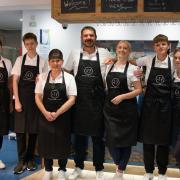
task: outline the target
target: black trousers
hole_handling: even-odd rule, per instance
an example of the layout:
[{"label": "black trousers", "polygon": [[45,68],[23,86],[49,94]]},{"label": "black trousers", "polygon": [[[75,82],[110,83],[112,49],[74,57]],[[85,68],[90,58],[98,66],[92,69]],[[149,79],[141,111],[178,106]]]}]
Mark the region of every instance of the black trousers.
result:
[{"label": "black trousers", "polygon": [[16,133],[17,143],[18,158],[20,162],[21,161],[26,162],[30,160],[33,160],[34,156],[35,146],[36,144],[37,134],[28,134],[28,138],[26,134],[27,133]]},{"label": "black trousers", "polygon": [[[92,136],[93,150],[93,165],[95,166],[95,170],[98,171],[100,171],[105,168],[104,167],[103,165],[105,153],[105,147],[104,142],[102,137],[96,137]],[[82,169],[84,168],[84,161],[86,158],[87,140],[87,136],[79,135],[75,135],[75,154],[74,159],[76,166]]]},{"label": "black trousers", "polygon": [[3,135],[0,135],[0,150],[2,148],[3,140]]},{"label": "black trousers", "polygon": [[[154,164],[155,158],[156,156],[156,161],[158,168],[159,174],[163,174],[163,176],[166,172],[169,160],[169,146],[167,145],[157,145],[143,144],[144,158],[145,169],[147,173],[153,173],[154,169]],[[155,147],[157,147],[156,150],[155,152]]]},{"label": "black trousers", "polygon": [[[53,170],[52,165],[53,167],[53,159],[45,159],[47,158],[44,159],[45,171],[52,171]],[[66,171],[66,169],[67,159],[60,159],[58,160],[59,168],[58,170],[60,171],[61,170]]]},{"label": "black trousers", "polygon": [[109,151],[113,159],[115,164],[117,165],[119,170],[123,170],[123,171],[125,170],[129,160],[131,153],[131,147],[109,147]]}]

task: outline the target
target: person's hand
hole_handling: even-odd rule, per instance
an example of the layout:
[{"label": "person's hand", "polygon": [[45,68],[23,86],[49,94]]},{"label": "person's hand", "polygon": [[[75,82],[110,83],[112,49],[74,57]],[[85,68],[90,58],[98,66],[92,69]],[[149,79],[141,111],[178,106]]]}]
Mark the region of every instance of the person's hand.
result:
[{"label": "person's hand", "polygon": [[104,65],[109,65],[114,63],[115,61],[115,59],[111,58],[112,59],[109,58],[107,59],[105,59],[104,63],[106,64]]},{"label": "person's hand", "polygon": [[54,117],[52,116],[51,112],[47,111],[44,113],[45,118],[49,121],[52,122],[50,121],[54,121]]},{"label": "person's hand", "polygon": [[15,101],[15,110],[18,112],[22,112],[22,103],[21,105],[20,101]]},{"label": "person's hand", "polygon": [[124,99],[122,95],[119,95],[117,96],[111,100],[112,103],[116,105],[120,104]]},{"label": "person's hand", "polygon": [[137,78],[141,78],[143,74],[142,71],[143,70],[139,67],[138,66],[136,70],[134,70],[133,74],[134,72],[134,74]]},{"label": "person's hand", "polygon": [[57,112],[51,112],[51,114],[54,120],[56,120],[56,119],[58,116]]}]

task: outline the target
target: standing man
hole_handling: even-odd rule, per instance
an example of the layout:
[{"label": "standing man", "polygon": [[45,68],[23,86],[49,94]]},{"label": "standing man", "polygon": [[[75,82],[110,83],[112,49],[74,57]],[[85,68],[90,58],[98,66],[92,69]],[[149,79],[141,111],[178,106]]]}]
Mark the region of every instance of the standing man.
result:
[{"label": "standing man", "polygon": [[[1,149],[3,141],[3,135],[7,135],[9,130],[9,124],[10,106],[10,93],[8,85],[10,85],[10,80],[12,65],[11,66],[11,61],[3,57],[2,56],[2,43],[0,39],[0,149]],[[0,169],[4,169],[5,168],[5,164],[0,160]]]},{"label": "standing man", "polygon": [[81,172],[84,167],[84,161],[86,157],[86,146],[87,137],[91,136],[93,144],[93,164],[95,167],[97,180],[103,180],[103,166],[105,150],[103,139],[104,131],[103,109],[104,97],[104,89],[103,78],[105,75],[106,66],[104,62],[106,58],[111,58],[110,54],[107,49],[101,48],[97,48],[95,44],[97,36],[96,31],[93,27],[89,26],[85,26],[81,31],[81,40],[83,45],[82,49],[77,50],[73,50],[70,54],[67,61],[64,66],[64,69],[74,74],[77,86],[77,99],[74,111],[73,119],[75,138],[75,155],[74,159],[76,166],[75,170],[73,172],[69,177],[69,179],[75,179],[81,175]]},{"label": "standing man", "polygon": [[[37,135],[38,115],[38,111],[37,107],[35,103],[35,96],[34,92],[35,86],[35,81],[38,74],[47,71],[47,65],[43,59],[36,53],[36,48],[38,44],[36,35],[32,33],[28,33],[23,36],[23,40],[25,48],[26,48],[27,52],[23,57],[18,57],[16,61],[12,70],[13,78],[13,88],[15,100],[15,130],[17,138],[17,145],[18,157],[19,161],[17,165],[14,169],[14,174],[19,174],[23,172],[26,168],[31,171],[36,169],[36,165],[34,161],[34,154]],[[28,135],[28,138],[25,136]]]}]

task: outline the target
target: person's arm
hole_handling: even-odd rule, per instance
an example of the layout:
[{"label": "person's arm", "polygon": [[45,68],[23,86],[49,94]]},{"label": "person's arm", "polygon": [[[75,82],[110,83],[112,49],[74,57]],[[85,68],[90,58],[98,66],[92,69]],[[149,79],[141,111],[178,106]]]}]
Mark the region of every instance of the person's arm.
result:
[{"label": "person's arm", "polygon": [[44,106],[42,102],[42,94],[36,93],[35,95],[35,99],[36,105],[37,105],[39,109],[48,121],[53,121],[54,119],[54,118],[51,113],[53,113],[48,111],[47,111]]},{"label": "person's arm", "polygon": [[18,84],[19,82],[20,76],[16,75],[13,75],[13,92],[15,99],[15,110],[18,112],[22,112],[22,105],[19,98],[18,88]]},{"label": "person's arm", "polygon": [[134,90],[128,93],[122,94],[117,96],[111,100],[112,103],[117,105],[118,104],[122,102],[124,100],[133,98],[139,95],[142,91],[142,89],[140,81],[135,81],[133,82]]},{"label": "person's arm", "polygon": [[71,74],[73,74],[74,59],[74,56],[75,52],[73,51],[71,51],[67,59],[64,63],[63,66],[63,70]]}]

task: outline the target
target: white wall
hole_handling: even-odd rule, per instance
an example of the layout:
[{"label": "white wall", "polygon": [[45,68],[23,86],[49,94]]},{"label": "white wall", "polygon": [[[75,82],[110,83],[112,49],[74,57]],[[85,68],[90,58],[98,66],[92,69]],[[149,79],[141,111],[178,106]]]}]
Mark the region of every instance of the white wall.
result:
[{"label": "white wall", "polygon": [[[150,24],[119,24],[121,23],[115,24],[69,24],[66,30],[63,29],[61,24],[51,18],[51,12],[47,10],[36,11],[29,11],[23,11],[23,34],[30,31],[34,32],[38,34],[39,29],[50,29],[50,49],[54,48],[58,48],[62,50],[64,54],[65,61],[71,49],[80,47],[80,31],[83,26],[87,25],[91,25],[96,28],[98,40],[123,40],[121,39],[130,40],[152,40],[155,35],[160,34],[164,34],[168,36],[170,40],[180,40],[180,23],[166,23],[156,24],[158,23]],[[36,27],[29,27],[29,22],[36,22]]]}]

